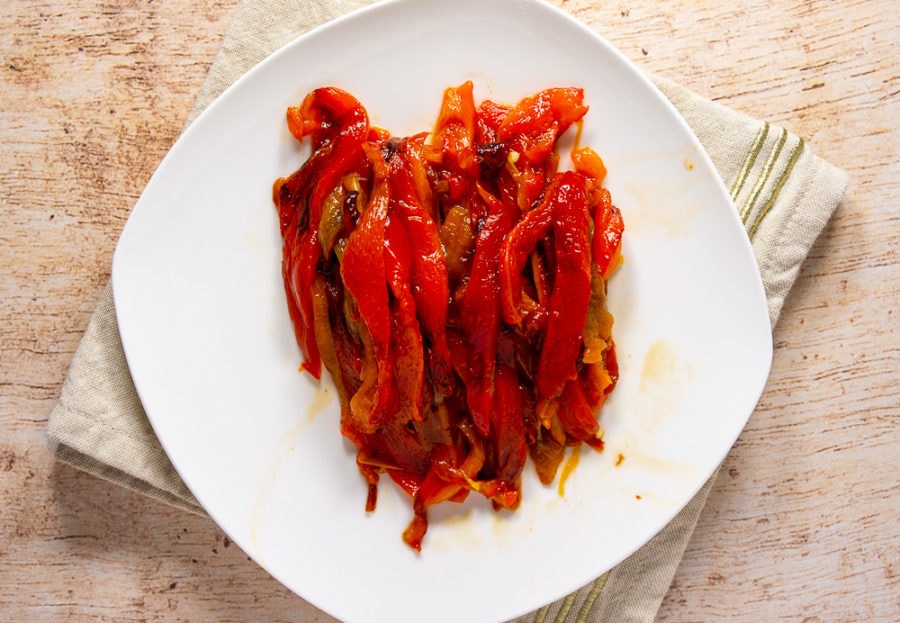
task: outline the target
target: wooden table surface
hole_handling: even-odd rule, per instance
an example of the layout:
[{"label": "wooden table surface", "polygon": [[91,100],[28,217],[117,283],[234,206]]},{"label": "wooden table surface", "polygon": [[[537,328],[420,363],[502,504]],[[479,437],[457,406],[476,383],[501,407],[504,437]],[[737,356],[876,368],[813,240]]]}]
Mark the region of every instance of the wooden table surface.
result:
[{"label": "wooden table surface", "polygon": [[[883,1],[759,0],[629,1],[554,0],[605,35],[642,68],[673,79],[728,106],[784,126],[807,139],[812,150],[853,176],[846,198],[812,250],[776,328],[774,365],[759,406],[725,463],[658,617],[658,621],[900,621],[900,499],[897,481],[900,347],[896,329],[900,291],[897,251],[900,227],[900,69],[900,5]],[[0,264],[3,268],[0,307],[0,621],[172,620],[263,621],[331,621],[274,581],[225,538],[211,521],[177,511],[55,462],[44,445],[45,424],[96,301],[108,278],[116,239],[144,185],[178,135],[239,0],[6,0],[0,8]]]}]

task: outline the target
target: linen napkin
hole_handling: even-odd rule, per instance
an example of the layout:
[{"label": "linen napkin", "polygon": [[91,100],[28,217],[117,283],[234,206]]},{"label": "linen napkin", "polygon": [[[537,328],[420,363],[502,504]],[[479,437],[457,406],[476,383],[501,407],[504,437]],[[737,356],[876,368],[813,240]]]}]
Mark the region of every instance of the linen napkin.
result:
[{"label": "linen napkin", "polygon": [[[751,242],[765,287],[772,327],[809,249],[843,197],[849,179],[845,173],[815,156],[802,139],[779,127],[746,116],[716,104],[662,78],[652,79],[680,112],[705,147],[730,192]],[[59,399],[50,416],[47,430],[48,444],[58,460],[185,510],[204,513],[172,467],[150,426],[134,388],[120,342],[111,290],[107,285],[72,362]],[[652,622],[667,591],[716,475],[701,490],[667,527],[620,565],[569,596],[518,619],[516,623],[583,622]],[[314,27],[366,4],[371,0],[244,0],[240,5],[188,119],[188,125],[231,83],[281,45]]]}]

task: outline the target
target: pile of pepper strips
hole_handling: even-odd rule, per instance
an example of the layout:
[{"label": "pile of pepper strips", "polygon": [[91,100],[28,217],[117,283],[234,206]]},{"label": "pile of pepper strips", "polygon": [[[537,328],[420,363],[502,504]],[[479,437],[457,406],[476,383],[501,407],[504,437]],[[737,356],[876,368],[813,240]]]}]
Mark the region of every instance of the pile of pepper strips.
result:
[{"label": "pile of pepper strips", "polygon": [[496,509],[515,509],[520,502],[522,473],[529,453],[542,483],[552,482],[568,446],[586,444],[599,450],[603,447],[597,413],[619,377],[606,302],[607,279],[618,264],[624,222],[602,183],[607,170],[592,149],[575,145],[571,154],[574,171],[559,172],[558,138],[587,113],[581,88],[550,88],[509,106],[487,101],[475,106],[471,81],[445,91],[434,131],[400,139],[370,125],[366,109],[351,94],[334,87],[316,89],[287,111],[288,128],[297,140],[311,139],[313,153],[296,172],[275,182],[273,192],[283,238],[283,276],[290,316],[304,357],[303,369],[319,380],[323,363],[332,377],[341,401],[341,431],[358,449],[357,464],[369,487],[366,510],[375,509],[379,475],[387,474],[412,497],[414,516],[402,538],[420,551],[429,507],[447,500],[460,502],[473,490],[490,499]]}]

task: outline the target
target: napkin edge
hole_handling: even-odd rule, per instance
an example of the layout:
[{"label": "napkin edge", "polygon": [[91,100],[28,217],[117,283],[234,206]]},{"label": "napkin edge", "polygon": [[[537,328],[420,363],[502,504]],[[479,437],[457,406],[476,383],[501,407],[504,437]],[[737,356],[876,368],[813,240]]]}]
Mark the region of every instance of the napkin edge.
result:
[{"label": "napkin edge", "polygon": [[68,445],[47,435],[46,437],[47,447],[57,461],[75,469],[106,481],[113,486],[119,486],[138,494],[166,504],[177,509],[199,516],[207,516],[204,510],[198,505],[193,504],[179,495],[157,487],[144,480],[108,464],[103,463]]}]

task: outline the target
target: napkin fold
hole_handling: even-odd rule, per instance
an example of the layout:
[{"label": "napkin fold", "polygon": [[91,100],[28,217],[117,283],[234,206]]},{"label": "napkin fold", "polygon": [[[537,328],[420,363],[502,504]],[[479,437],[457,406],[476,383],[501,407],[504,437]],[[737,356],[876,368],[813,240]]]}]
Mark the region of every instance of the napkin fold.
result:
[{"label": "napkin fold", "polygon": [[[814,155],[803,140],[782,128],[747,116],[716,104],[664,78],[652,77],[655,84],[675,106],[706,149],[730,192],[750,239],[766,291],[770,318],[773,328],[785,298],[809,250],[844,195],[848,181],[847,174]],[[57,460],[184,510],[201,514],[205,512],[176,473],[150,426],[131,379],[119,335],[111,288],[107,285],[73,359],[59,399],[51,413],[46,432],[49,446]],[[517,619],[516,623],[651,622],[666,593],[715,478],[714,474],[674,520],[637,552],[604,575],[565,598]],[[371,2],[367,0],[315,0],[299,3],[289,0],[244,0],[239,7],[189,116],[188,125],[236,79],[276,49],[302,33]]]}]

